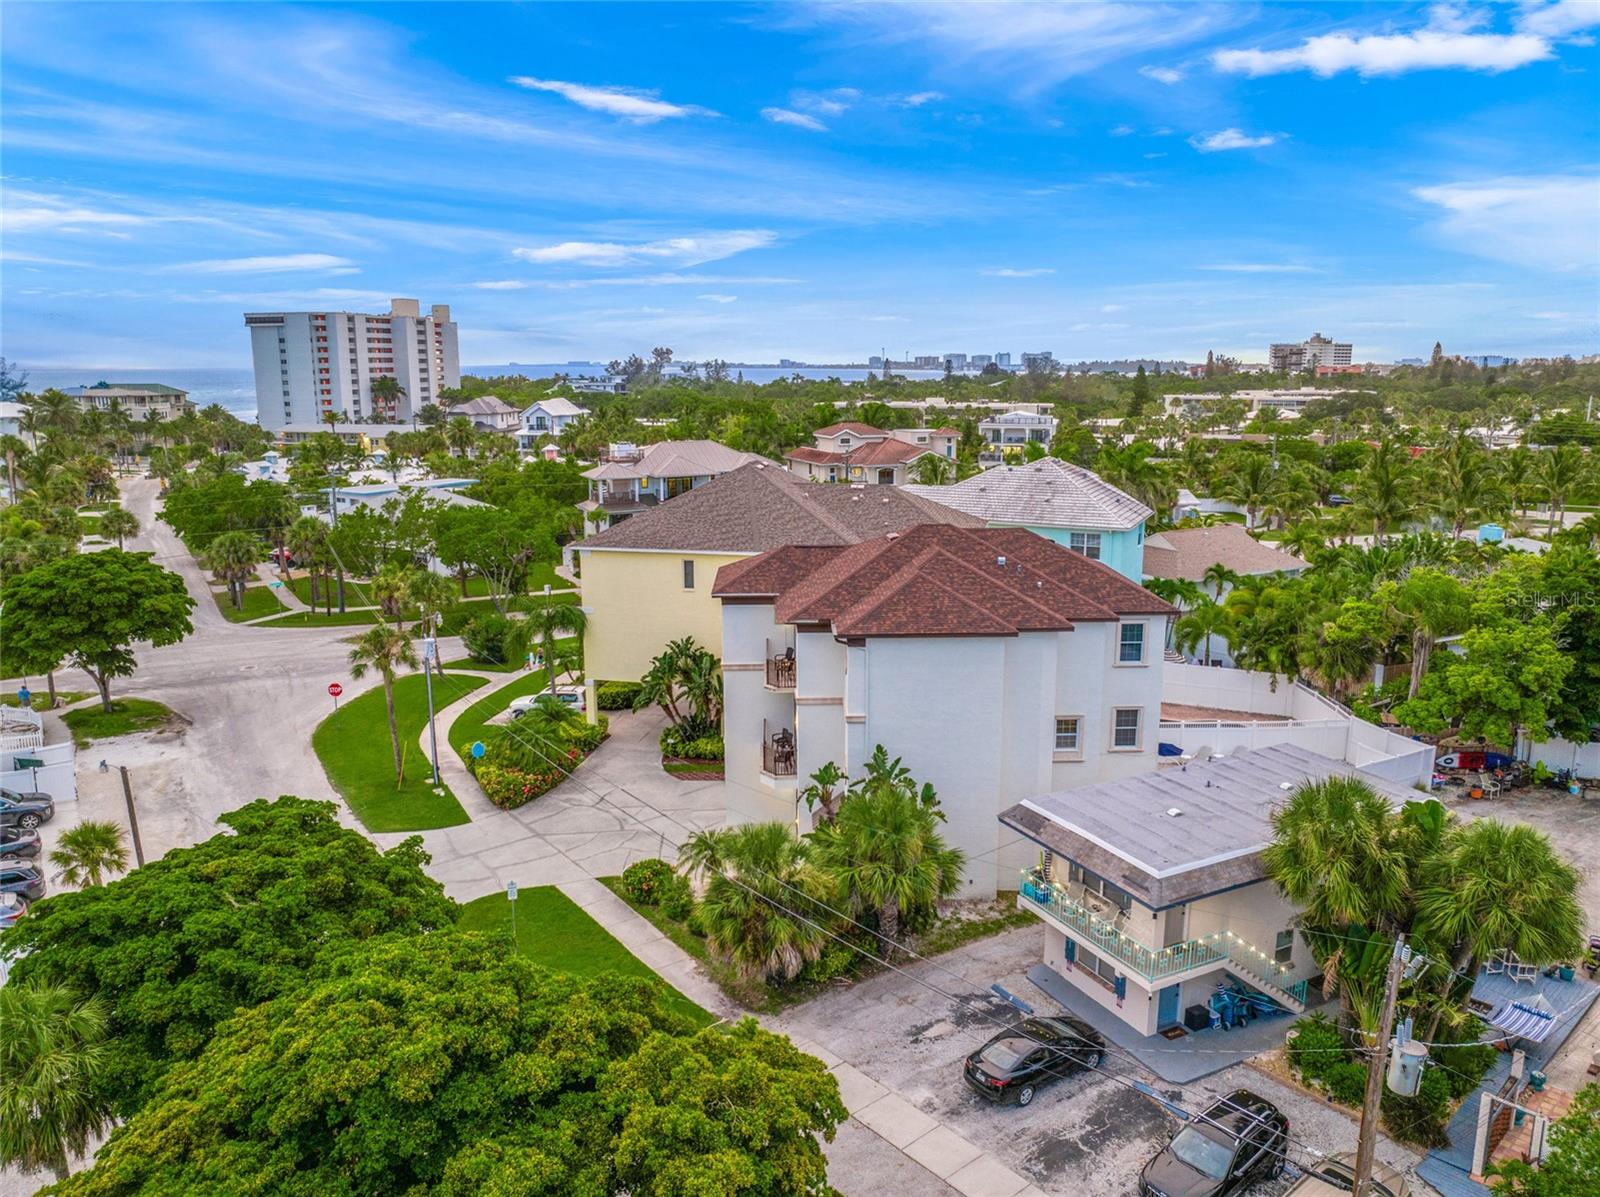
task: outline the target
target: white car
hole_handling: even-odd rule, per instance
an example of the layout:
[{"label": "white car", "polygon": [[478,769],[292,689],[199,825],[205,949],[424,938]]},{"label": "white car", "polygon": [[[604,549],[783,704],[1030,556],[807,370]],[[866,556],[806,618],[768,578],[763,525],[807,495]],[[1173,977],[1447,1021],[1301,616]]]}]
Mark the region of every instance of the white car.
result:
[{"label": "white car", "polygon": [[[546,690],[534,695],[519,696],[512,701],[509,707],[511,719],[520,719],[538,704],[539,699],[551,693]],[[567,705],[580,712],[585,711],[585,694],[583,689],[575,687],[558,687],[554,692],[554,696]]]}]

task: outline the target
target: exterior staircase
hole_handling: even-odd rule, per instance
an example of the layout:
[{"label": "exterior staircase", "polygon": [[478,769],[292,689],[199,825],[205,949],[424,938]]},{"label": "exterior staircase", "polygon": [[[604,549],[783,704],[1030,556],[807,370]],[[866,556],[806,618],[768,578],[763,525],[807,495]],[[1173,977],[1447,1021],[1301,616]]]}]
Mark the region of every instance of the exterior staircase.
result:
[{"label": "exterior staircase", "polygon": [[1271,997],[1293,1013],[1304,1013],[1307,1008],[1308,980],[1291,981],[1285,970],[1269,959],[1260,959],[1253,954],[1255,950],[1236,942],[1231,942],[1227,962],[1222,966],[1227,970],[1238,974],[1241,980]]}]

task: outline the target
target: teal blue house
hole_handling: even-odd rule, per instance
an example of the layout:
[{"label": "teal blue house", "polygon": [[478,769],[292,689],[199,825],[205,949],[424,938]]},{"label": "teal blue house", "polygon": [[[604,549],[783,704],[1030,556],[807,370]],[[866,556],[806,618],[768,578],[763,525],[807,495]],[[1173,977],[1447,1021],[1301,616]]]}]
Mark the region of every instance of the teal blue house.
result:
[{"label": "teal blue house", "polygon": [[1022,527],[1103,563],[1138,584],[1144,577],[1145,522],[1154,512],[1087,469],[1048,457],[1024,465],[992,467],[962,482],[947,486],[912,485],[901,488],[982,519],[991,527]]}]

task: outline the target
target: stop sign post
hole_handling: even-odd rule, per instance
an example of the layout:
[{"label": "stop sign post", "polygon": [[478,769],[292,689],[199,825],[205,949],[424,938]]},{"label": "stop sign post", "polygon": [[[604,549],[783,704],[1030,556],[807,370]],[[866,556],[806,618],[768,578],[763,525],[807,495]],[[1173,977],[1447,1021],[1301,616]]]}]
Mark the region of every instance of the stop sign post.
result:
[{"label": "stop sign post", "polygon": [[337,710],[338,699],[342,692],[342,685],[336,682],[328,684],[327,691],[333,700],[335,710]]}]

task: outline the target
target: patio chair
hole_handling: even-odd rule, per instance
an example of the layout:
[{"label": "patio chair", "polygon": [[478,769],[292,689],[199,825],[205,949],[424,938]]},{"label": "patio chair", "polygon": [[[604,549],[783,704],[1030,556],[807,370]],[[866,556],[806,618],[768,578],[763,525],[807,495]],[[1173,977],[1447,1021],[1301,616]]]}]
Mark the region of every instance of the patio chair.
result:
[{"label": "patio chair", "polygon": [[1504,950],[1493,952],[1484,967],[1486,975],[1505,975],[1506,969],[1508,952]]},{"label": "patio chair", "polygon": [[1514,983],[1527,982],[1537,987],[1537,978],[1539,974],[1538,966],[1521,962],[1514,951],[1506,951],[1505,972]]},{"label": "patio chair", "polygon": [[1478,776],[1480,785],[1486,798],[1491,800],[1498,798],[1502,790],[1501,783],[1493,779],[1485,772],[1480,772]]}]

